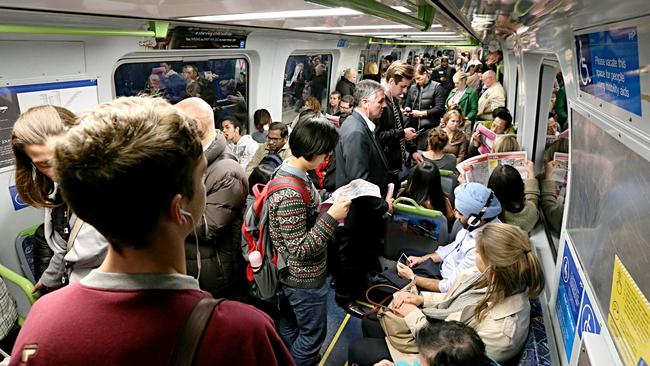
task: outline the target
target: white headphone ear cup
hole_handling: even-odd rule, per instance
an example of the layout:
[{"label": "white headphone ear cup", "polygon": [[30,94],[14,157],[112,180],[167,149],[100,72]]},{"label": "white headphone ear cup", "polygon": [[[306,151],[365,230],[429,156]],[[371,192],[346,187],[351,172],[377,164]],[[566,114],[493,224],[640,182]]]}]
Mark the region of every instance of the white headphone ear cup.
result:
[{"label": "white headphone ear cup", "polygon": [[[179,209],[179,211],[183,217],[184,216],[189,217],[190,220],[193,221],[193,215],[189,212],[183,209]],[[187,224],[187,219],[183,218],[186,220],[185,224],[186,222]]]}]

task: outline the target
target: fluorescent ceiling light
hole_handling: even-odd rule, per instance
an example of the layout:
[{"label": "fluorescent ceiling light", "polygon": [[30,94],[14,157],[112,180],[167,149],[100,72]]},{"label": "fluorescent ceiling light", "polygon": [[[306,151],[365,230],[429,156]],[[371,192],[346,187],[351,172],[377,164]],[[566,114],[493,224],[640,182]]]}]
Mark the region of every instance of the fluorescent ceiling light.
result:
[{"label": "fluorescent ceiling light", "polygon": [[397,31],[393,32],[365,32],[345,33],[349,35],[364,36],[369,36],[367,35],[376,36],[381,36],[396,35],[400,36],[405,35],[447,35],[447,36],[451,35],[455,35],[455,32],[449,32],[445,31],[437,32],[400,32]]},{"label": "fluorescent ceiling light", "polygon": [[361,25],[349,26],[329,27],[325,26],[303,27],[292,28],[296,30],[311,31],[325,31],[348,30],[361,30],[368,29],[366,30],[379,29],[411,29],[411,27],[407,25],[395,24],[389,25]]},{"label": "fluorescent ceiling light", "polygon": [[392,8],[399,11],[403,13],[409,13],[412,11],[407,8],[402,6],[391,6],[391,8]]},{"label": "fluorescent ceiling light", "polygon": [[323,9],[299,10],[271,12],[247,13],[190,17],[182,18],[182,20],[214,22],[244,21],[251,20],[265,20],[276,19],[301,18],[335,16],[341,16],[360,15],[363,13],[347,8],[327,8]]},{"label": "fluorescent ceiling light", "polygon": [[463,39],[466,37],[457,35],[455,36],[414,36],[402,37],[405,39],[437,39],[435,40],[444,39]]},{"label": "fluorescent ceiling light", "polygon": [[[361,12],[346,8],[327,8],[323,9],[301,10],[271,12],[249,13],[206,16],[188,17],[180,19],[195,21],[218,22],[253,20],[263,20],[276,19],[299,18],[320,17],[331,16],[339,16],[362,15]],[[394,9],[403,13],[411,13],[411,10],[402,6],[390,6]],[[356,28],[359,29],[375,29],[373,28]],[[409,28],[407,25],[403,27]],[[300,29],[303,30],[310,30],[308,29]]]}]

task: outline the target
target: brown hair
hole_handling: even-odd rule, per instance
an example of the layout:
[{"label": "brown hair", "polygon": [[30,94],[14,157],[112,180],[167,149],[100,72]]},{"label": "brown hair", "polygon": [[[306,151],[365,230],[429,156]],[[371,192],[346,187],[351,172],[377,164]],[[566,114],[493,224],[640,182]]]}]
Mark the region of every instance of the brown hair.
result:
[{"label": "brown hair", "polygon": [[395,83],[399,83],[403,80],[401,79],[412,80],[414,76],[414,70],[412,66],[403,61],[399,60],[390,64],[386,72],[385,77],[387,83],[391,78],[395,80]]},{"label": "brown hair", "polygon": [[55,188],[54,183],[51,179],[36,168],[25,151],[26,147],[32,145],[45,145],[49,138],[64,135],[68,129],[76,124],[76,116],[70,111],[62,107],[49,105],[42,105],[30,108],[19,116],[14,125],[11,138],[11,144],[14,156],[16,169],[16,188],[22,200],[31,206],[40,208],[47,207],[53,207],[57,205],[51,197]]},{"label": "brown hair", "polygon": [[379,74],[379,68],[377,63],[373,61],[366,63],[364,70],[364,74],[371,75],[375,75]]},{"label": "brown hair", "polygon": [[455,114],[458,118],[459,120],[459,124],[458,129],[461,129],[464,125],[464,117],[462,113],[459,109],[453,108],[454,109],[449,109],[443,116],[441,120],[441,126],[446,126],[446,124],[451,117]]},{"label": "brown hair", "polygon": [[[305,101],[305,105],[306,109],[313,111],[316,115],[322,113],[322,107],[320,102],[315,97],[311,96]],[[310,107],[307,106],[309,105]]]},{"label": "brown hair", "polygon": [[508,224],[498,223],[486,224],[476,241],[476,249],[486,266],[485,272],[477,285],[478,288],[487,288],[487,294],[478,304],[475,315],[477,322],[484,317],[487,310],[510,296],[528,290],[528,298],[534,298],[540,295],[544,287],[544,278],[538,258],[532,251],[532,247],[527,234],[517,227]]},{"label": "brown hair", "polygon": [[428,74],[430,73],[428,68],[427,66],[423,64],[419,64],[415,69],[415,74],[420,75]]},{"label": "brown hair", "polygon": [[73,211],[81,218],[93,226],[108,239],[114,249],[119,253],[123,247],[146,248],[150,241],[150,236],[164,212],[168,211],[171,200],[179,193],[186,199],[194,197],[194,172],[203,152],[194,121],[161,98],[123,97],[110,102],[102,104],[80,117],[80,124],[69,131],[65,138],[57,144],[55,156],[57,161],[56,170],[62,195]]},{"label": "brown hair", "polygon": [[431,129],[429,133],[428,140],[428,146],[430,150],[435,152],[442,151],[447,144],[449,140],[449,138],[446,132],[440,129]]}]

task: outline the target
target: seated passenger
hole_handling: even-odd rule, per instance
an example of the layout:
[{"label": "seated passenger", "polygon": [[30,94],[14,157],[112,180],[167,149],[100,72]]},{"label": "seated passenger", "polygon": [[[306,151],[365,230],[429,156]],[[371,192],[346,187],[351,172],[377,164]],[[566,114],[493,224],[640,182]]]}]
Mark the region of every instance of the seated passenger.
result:
[{"label": "seated passenger", "polygon": [[[18,314],[16,304],[14,300],[9,293],[6,284],[2,278],[0,278],[0,310],[1,308],[0,317],[0,350],[7,352],[11,352],[12,349],[20,328],[17,326]],[[0,362],[3,358],[0,354]]]},{"label": "seated passenger", "polygon": [[221,122],[222,130],[228,143],[228,146],[237,158],[239,163],[243,169],[245,169],[260,146],[250,135],[241,135],[245,131],[242,123],[234,117],[227,117]]},{"label": "seated passenger", "polygon": [[13,127],[11,142],[16,168],[16,187],[21,199],[32,207],[45,208],[44,229],[44,237],[53,253],[48,266],[34,287],[34,291],[57,289],[69,283],[78,281],[102,263],[107,251],[107,241],[94,227],[78,219],[74,211],[70,211],[57,188],[58,178],[54,171],[54,151],[56,143],[64,137],[69,128],[76,124],[76,116],[68,110],[57,106],[43,105],[30,108],[19,117]]},{"label": "seated passenger", "polygon": [[463,131],[465,122],[462,114],[457,110],[451,110],[446,112],[442,119],[439,129],[446,133],[448,140],[442,151],[443,153],[452,154],[456,157],[456,162],[459,163],[466,159],[468,143],[467,139]]},{"label": "seated passenger", "polygon": [[292,155],[288,142],[287,144],[289,131],[285,123],[279,122],[274,122],[270,124],[267,139],[267,143],[260,145],[245,170],[245,175],[249,178],[253,170],[257,167],[264,157],[270,154],[278,155],[283,160],[285,160],[292,156]]},{"label": "seated passenger", "polygon": [[[454,241],[448,245],[439,247],[435,252],[421,256],[409,256],[409,266],[397,262],[397,272],[400,277],[407,280],[415,280],[418,287],[426,290],[444,293],[448,291],[456,278],[461,272],[475,265],[475,240],[487,223],[500,223],[498,216],[502,210],[499,200],[490,189],[478,183],[467,183],[455,188],[455,216],[463,228],[458,232]],[[415,276],[411,268],[425,261],[430,258],[434,263],[439,263],[440,275],[436,278],[427,278]]]},{"label": "seated passenger", "polygon": [[[506,361],[518,354],[527,339],[530,321],[530,300],[540,295],[544,286],[544,279],[540,264],[532,248],[526,233],[511,225],[498,223],[486,225],[477,239],[476,254],[476,267],[472,267],[460,274],[447,294],[424,292],[418,295],[405,292],[397,292],[391,306],[395,314],[402,317],[414,338],[422,327],[428,324],[428,319],[462,321],[474,329],[485,344],[487,356],[498,362]],[[383,358],[388,353],[394,361],[409,360],[414,355],[402,353],[389,342],[391,334],[382,333],[378,336],[388,336],[387,341],[382,344],[375,344],[377,354],[376,359]],[[374,320],[366,318],[363,322],[368,323]],[[365,324],[364,329],[374,326]]]},{"label": "seated passenger", "polygon": [[518,142],[516,136],[508,135],[506,136],[498,136],[494,142],[492,149],[492,153],[515,152],[521,150]]},{"label": "seated passenger", "polygon": [[[462,322],[450,320],[446,321],[429,322],[417,331],[415,339],[419,353],[418,361],[421,366],[491,366],[491,361],[485,353],[486,346],[474,329]],[[379,327],[372,329],[378,323],[363,322],[365,338],[363,342],[355,342],[349,352],[350,355],[370,356],[375,360],[378,356],[376,350],[384,348],[383,330]],[[373,363],[366,360],[349,358],[354,364],[363,365]],[[393,362],[384,359],[373,366],[395,366]],[[390,358],[389,354],[385,356]]]},{"label": "seated passenger", "polygon": [[[205,189],[202,178],[206,171],[206,160],[193,121],[163,100],[131,97],[118,99],[98,106],[83,116],[79,124],[56,144],[56,172],[64,199],[80,217],[100,230],[109,240],[108,254],[103,264],[81,281],[42,298],[34,304],[13,348],[12,365],[25,364],[20,360],[28,360],[29,365],[170,365],[180,335],[195,304],[211,294],[200,290],[198,282],[185,274],[184,240],[200,221],[205,206]],[[263,365],[292,365],[293,361],[274,329],[272,321],[263,313],[247,305],[227,300],[217,304],[195,353],[194,362],[198,365],[214,364]],[[249,350],[255,344],[255,353]]]},{"label": "seated passenger", "polygon": [[416,165],[409,176],[407,182],[406,187],[397,195],[400,197],[407,197],[412,199],[425,208],[439,211],[450,221],[454,221],[454,210],[449,199],[444,193],[441,186],[441,180],[439,171],[436,165],[430,162],[425,161]]},{"label": "seated passenger", "polygon": [[269,126],[272,121],[270,113],[265,109],[259,109],[255,111],[253,116],[254,120],[255,131],[251,133],[251,137],[260,144],[264,144],[267,140],[268,130]]},{"label": "seated passenger", "polygon": [[[505,108],[500,108],[495,111],[495,115],[494,119],[489,126],[489,129],[497,135],[504,134],[511,128],[513,118],[509,111]],[[468,150],[468,154],[467,159],[479,155],[478,147],[480,146],[481,140],[481,135],[479,132],[475,131],[472,135]]]},{"label": "seated passenger", "polygon": [[185,251],[188,275],[195,276],[199,274],[195,241],[198,240],[201,253],[201,267],[199,281],[201,289],[210,292],[216,297],[231,297],[245,294],[244,265],[240,247],[241,243],[241,236],[238,231],[241,226],[244,207],[248,189],[248,183],[243,170],[227,145],[224,135],[215,129],[214,119],[211,107],[200,98],[191,97],[180,102],[175,106],[195,122],[207,162],[207,168],[204,180],[207,191],[206,204],[203,214],[205,222],[197,222],[196,239],[193,233],[185,240]]},{"label": "seated passenger", "polygon": [[568,139],[559,139],[546,148],[544,157],[545,167],[545,171],[541,186],[541,206],[545,218],[555,232],[560,233],[562,223],[564,207],[563,202],[559,201],[556,195],[556,189],[557,183],[554,178],[556,167],[553,158],[555,152],[568,153]]},{"label": "seated passenger", "polygon": [[329,103],[327,108],[326,109],[326,113],[330,115],[337,115],[339,112],[339,106],[341,99],[341,93],[337,91],[334,91],[330,93],[329,98]]},{"label": "seated passenger", "polygon": [[311,182],[306,172],[317,168],[335,147],[339,138],[338,133],[333,125],[322,118],[312,117],[298,125],[289,138],[289,143],[294,155],[284,162],[276,173],[276,177],[290,177],[299,181],[310,196],[309,202],[305,202],[299,191],[293,188],[281,188],[268,196],[269,228],[270,239],[278,253],[283,256],[287,264],[287,270],[281,275],[279,332],[297,365],[315,365],[318,361],[317,357],[327,332],[327,298],[329,287],[326,281],[326,254],[328,241],[333,239],[338,222],[346,217],[350,206],[350,200],[335,203],[324,215],[318,216],[320,201],[318,192]]},{"label": "seated passenger", "polygon": [[448,145],[449,138],[447,134],[444,130],[437,129],[433,129],[429,131],[428,150],[423,152],[419,152],[424,162],[429,162],[435,164],[440,169],[455,171],[457,159],[453,154],[445,153],[442,150]]},{"label": "seated passenger", "polygon": [[339,105],[339,112],[335,115],[339,116],[339,127],[341,126],[346,118],[351,115],[353,110],[355,106],[355,101],[353,96],[349,95],[346,95],[341,98]]},{"label": "seated passenger", "polygon": [[488,186],[495,194],[502,206],[502,212],[499,217],[502,222],[516,226],[529,233],[535,226],[539,217],[538,204],[540,193],[539,188],[539,184],[535,176],[534,164],[531,160],[526,160],[525,165],[528,177],[526,180],[522,180],[520,173],[513,167],[509,165],[500,165],[495,168],[489,178]]}]

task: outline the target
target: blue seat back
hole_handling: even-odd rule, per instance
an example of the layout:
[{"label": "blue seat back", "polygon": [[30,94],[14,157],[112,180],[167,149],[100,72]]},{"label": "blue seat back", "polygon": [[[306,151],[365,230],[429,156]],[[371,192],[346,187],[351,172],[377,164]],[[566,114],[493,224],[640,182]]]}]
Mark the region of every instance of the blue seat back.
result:
[{"label": "blue seat back", "polygon": [[23,276],[33,283],[36,283],[33,253],[34,248],[33,243],[33,235],[37,226],[21,231],[17,236],[15,240],[15,247]]}]

